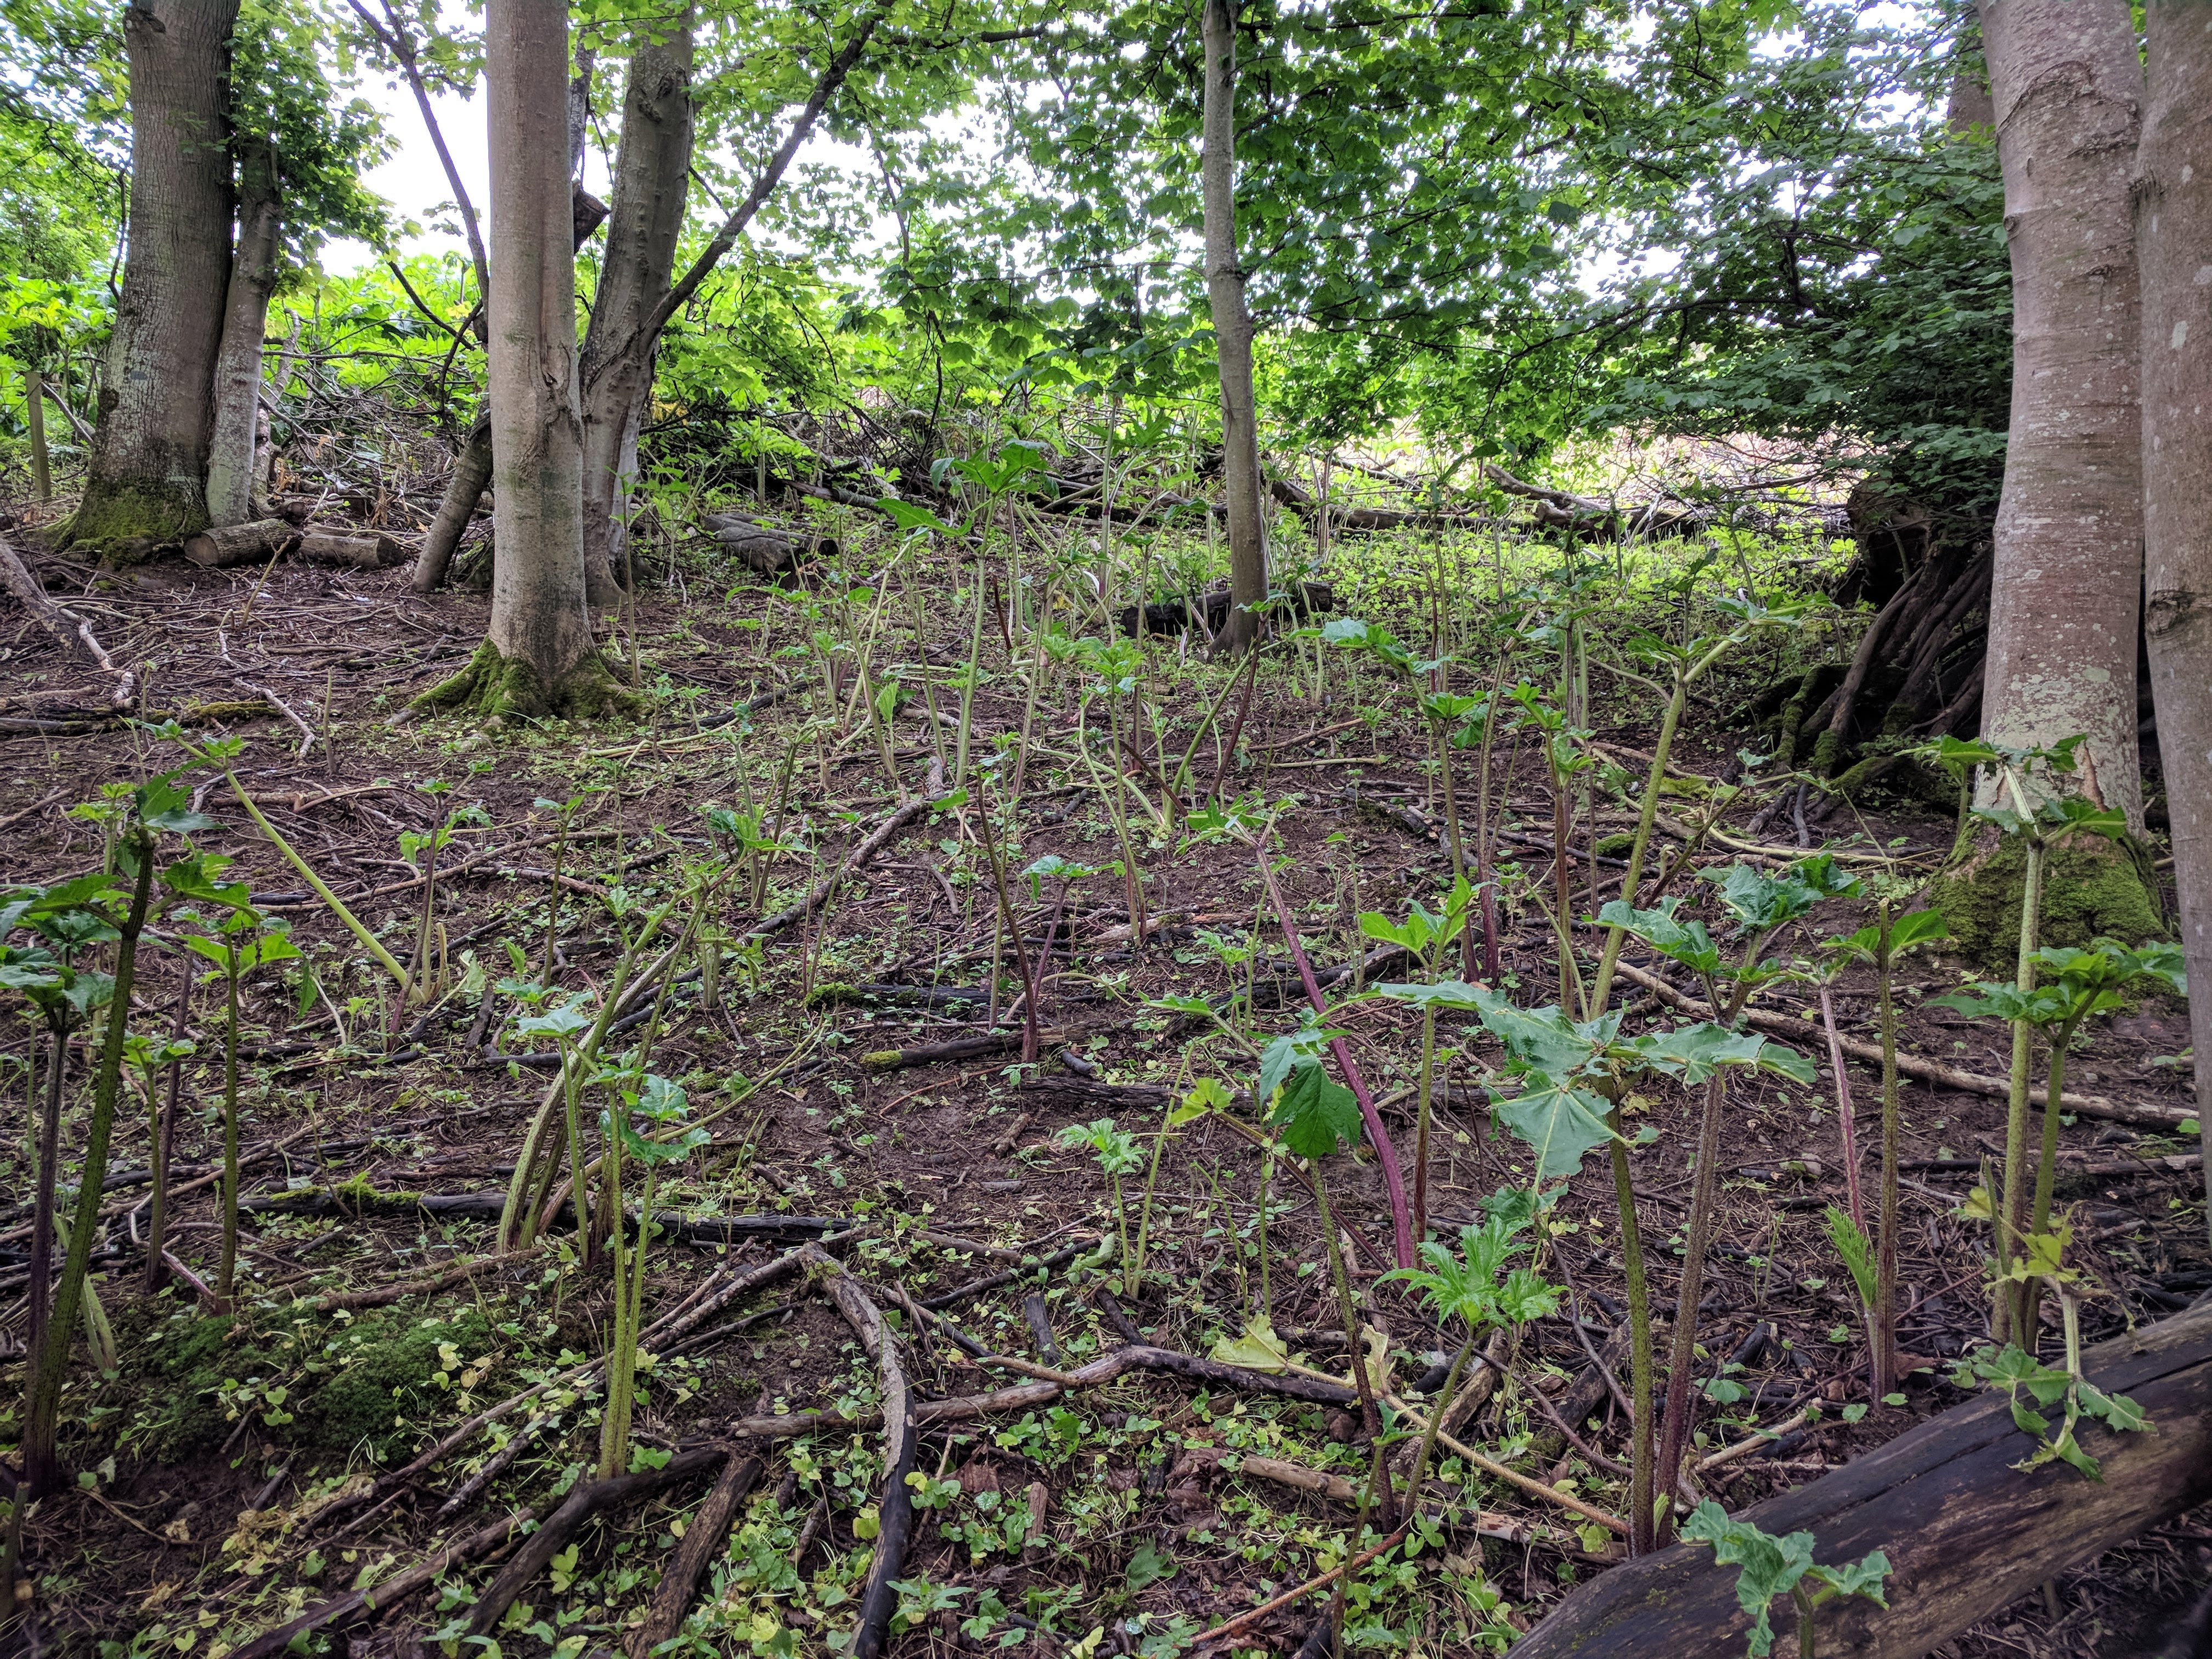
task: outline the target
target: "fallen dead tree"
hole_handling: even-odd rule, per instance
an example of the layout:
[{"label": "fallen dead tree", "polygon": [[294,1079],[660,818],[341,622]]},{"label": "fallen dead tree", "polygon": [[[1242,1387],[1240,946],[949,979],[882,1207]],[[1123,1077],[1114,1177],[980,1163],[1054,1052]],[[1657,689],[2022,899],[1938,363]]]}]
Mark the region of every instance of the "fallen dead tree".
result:
[{"label": "fallen dead tree", "polygon": [[743,514],[708,514],[700,520],[710,538],[761,575],[774,575],[793,570],[804,562],[817,558],[836,559],[840,550],[836,539],[814,533],[788,531]]},{"label": "fallen dead tree", "polygon": [[[1886,1609],[1855,1598],[1832,1602],[1816,1613],[1819,1651],[1831,1659],[1914,1659],[2043,1582],[2212,1497],[2212,1304],[2086,1351],[2084,1370],[2098,1389],[2132,1397],[2153,1423],[2152,1433],[2113,1433],[2085,1421],[2079,1431],[2086,1449],[2102,1462],[2103,1480],[2091,1481],[2061,1463],[2019,1470],[2033,1447],[2001,1395],[1989,1394],[1946,1413],[1828,1476],[1747,1509],[1741,1516],[1773,1534],[1812,1532],[1816,1559],[1832,1564],[1882,1549],[1892,1564]],[[1663,1654],[1673,1659],[1739,1659],[1749,1623],[1735,1596],[1736,1569],[1715,1565],[1710,1548],[1679,1545],[1607,1571],[1568,1598],[1512,1650],[1516,1659],[1609,1659]],[[1790,1646],[1796,1617],[1785,1599],[1774,1608],[1779,1648]]]},{"label": "fallen dead tree", "polygon": [[347,568],[379,568],[404,562],[407,556],[405,547],[388,535],[311,524],[299,527],[279,517],[212,528],[190,538],[183,546],[186,560],[204,568],[222,568],[289,556],[309,562]]}]

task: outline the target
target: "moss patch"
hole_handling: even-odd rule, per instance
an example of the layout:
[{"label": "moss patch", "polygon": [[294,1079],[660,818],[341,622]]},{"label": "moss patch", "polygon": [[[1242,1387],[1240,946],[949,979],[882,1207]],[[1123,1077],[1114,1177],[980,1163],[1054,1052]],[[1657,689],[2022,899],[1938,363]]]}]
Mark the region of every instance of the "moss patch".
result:
[{"label": "moss patch", "polygon": [[[2100,935],[2133,945],[2166,936],[2164,918],[2134,853],[2102,841],[2075,841],[2061,845],[2045,856],[2040,942],[2048,945],[2082,946]],[[2009,975],[2016,964],[2026,857],[2026,844],[2017,836],[2004,836],[1939,875],[1928,890],[1927,902],[1944,915],[1959,952],[1987,971]]]},{"label": "moss patch", "polygon": [[379,1462],[412,1447],[432,1421],[448,1413],[457,1373],[493,1350],[495,1335],[482,1314],[470,1309],[445,1319],[392,1315],[349,1322],[337,1320],[289,1335],[263,1335],[239,1328],[230,1316],[203,1317],[183,1312],[149,1330],[125,1374],[143,1379],[146,1396],[138,1402],[138,1442],[145,1453],[170,1464],[218,1449],[236,1429],[240,1414],[257,1415],[266,1437],[279,1443],[344,1454],[362,1451]]},{"label": "moss patch", "polygon": [[204,491],[195,484],[167,480],[89,486],[80,506],[54,536],[57,546],[89,548],[110,566],[125,566],[144,562],[161,548],[177,545],[210,524]]},{"label": "moss patch", "polygon": [[620,684],[597,651],[589,654],[556,684],[549,685],[526,660],[504,659],[492,641],[486,639],[459,672],[415,698],[410,707],[420,713],[470,713],[488,720],[512,715],[534,719],[594,720],[611,716],[634,717],[642,711],[641,700]]}]

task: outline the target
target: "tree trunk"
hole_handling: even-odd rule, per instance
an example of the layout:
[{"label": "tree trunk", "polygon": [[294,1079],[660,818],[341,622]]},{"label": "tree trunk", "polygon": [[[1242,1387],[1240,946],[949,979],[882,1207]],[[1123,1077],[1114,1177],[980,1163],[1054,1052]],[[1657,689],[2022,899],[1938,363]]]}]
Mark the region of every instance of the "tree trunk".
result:
[{"label": "tree trunk", "polygon": [[[2206,252],[2212,246],[2212,47],[2204,7],[2183,0],[2151,0],[2146,10],[2148,92],[2135,194],[2136,249],[2142,283],[2142,447],[2147,643],[2181,914],[2180,939],[2197,994],[2190,1001],[2197,1055],[2212,1056],[2212,539],[2203,522],[2212,489],[2212,288],[2204,276]],[[2194,1073],[2209,1185],[2212,1185],[2212,1058],[2200,1058]]]},{"label": "tree trunk", "polygon": [[276,155],[272,141],[257,137],[240,144],[238,229],[214,381],[214,405],[206,490],[209,520],[216,527],[244,523],[251,520],[268,307],[276,278],[283,217]]},{"label": "tree trunk", "polygon": [[2014,296],[2014,368],[2006,471],[1997,516],[1983,720],[1984,737],[2003,744],[2038,746],[2082,733],[2103,798],[2140,834],[2142,819],[2136,688],[2142,521],[2136,276],[2129,196],[2142,82],[2129,7],[2119,0],[1982,0],[1979,12],[1994,101]]},{"label": "tree trunk", "polygon": [[1259,607],[1267,596],[1267,565],[1256,430],[1252,354],[1253,326],[1245,302],[1244,276],[1238,264],[1234,198],[1234,152],[1236,72],[1233,0],[1203,0],[1202,33],[1205,60],[1201,173],[1206,287],[1217,343],[1224,445],[1224,468],[1232,609],[1216,647],[1232,654],[1251,647],[1260,636]]},{"label": "tree trunk", "polygon": [[695,46],[688,8],[659,40],[652,27],[641,26],[629,69],[605,256],[583,353],[581,376],[584,543],[588,597],[594,606],[614,604],[628,532],[628,500],[633,482],[635,434],[649,394],[657,331],[646,326],[670,289],[694,143],[690,85]]},{"label": "tree trunk", "polygon": [[413,571],[410,586],[415,593],[434,592],[443,582],[461,537],[467,529],[493,472],[489,415],[481,414],[471,425],[453,462],[441,500]]},{"label": "tree trunk", "polygon": [[84,495],[66,537],[118,558],[181,539],[208,524],[205,484],[212,418],[213,380],[231,268],[231,176],[225,106],[229,41],[238,0],[153,0],[124,12],[133,129],[128,250]]},{"label": "tree trunk", "polygon": [[42,504],[52,500],[51,464],[44,421],[44,389],[42,374],[39,368],[26,369],[24,377],[27,434],[31,447],[34,487],[37,498]]},{"label": "tree trunk", "polygon": [[267,416],[258,422],[251,496],[257,510],[265,510],[269,499],[276,447],[273,421],[297,360],[301,320],[297,312],[290,313],[290,324],[276,369],[266,389]]},{"label": "tree trunk", "polygon": [[417,700],[422,708],[469,704],[488,716],[596,714],[617,693],[595,649],[586,602],[581,534],[581,439],[577,394],[573,234],[567,126],[568,58],[566,13],[533,0],[488,0],[485,28],[491,235],[488,302],[488,397],[495,483],[495,559],[488,637],[466,670]]}]

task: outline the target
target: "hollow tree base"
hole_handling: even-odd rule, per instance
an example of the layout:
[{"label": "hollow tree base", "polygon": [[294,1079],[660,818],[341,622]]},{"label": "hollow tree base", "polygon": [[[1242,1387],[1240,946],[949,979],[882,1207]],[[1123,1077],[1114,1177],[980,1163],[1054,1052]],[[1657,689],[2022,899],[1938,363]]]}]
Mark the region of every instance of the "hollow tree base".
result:
[{"label": "hollow tree base", "polygon": [[641,712],[641,700],[620,684],[597,651],[587,655],[556,683],[548,684],[526,659],[504,658],[493,642],[487,638],[460,672],[414,699],[409,707],[418,713],[472,714],[486,720],[512,716],[535,719],[597,720],[611,716],[632,717]]},{"label": "hollow tree base", "polygon": [[[2045,855],[2040,942],[2053,946],[2082,946],[2100,935],[2136,945],[2167,932],[2146,854],[2138,848],[2083,840],[2061,844]],[[2009,976],[2016,963],[2027,848],[2018,836],[2002,836],[1994,846],[1984,843],[1936,877],[1928,891],[1927,902],[1944,914],[1959,952],[1991,972]]]}]

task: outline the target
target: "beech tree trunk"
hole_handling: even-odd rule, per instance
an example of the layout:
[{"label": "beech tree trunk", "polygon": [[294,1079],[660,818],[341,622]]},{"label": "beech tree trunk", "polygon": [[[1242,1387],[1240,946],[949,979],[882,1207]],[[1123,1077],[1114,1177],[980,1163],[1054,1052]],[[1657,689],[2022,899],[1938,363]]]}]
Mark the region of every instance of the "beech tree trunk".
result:
[{"label": "beech tree trunk", "polygon": [[127,256],[83,497],[67,536],[114,557],[141,556],[155,544],[179,540],[208,525],[205,485],[211,435],[213,383],[231,268],[232,175],[225,111],[228,40],[237,15],[237,0],[149,0],[123,13],[133,126]]},{"label": "beech tree trunk", "polygon": [[1224,491],[1231,567],[1231,612],[1216,648],[1233,654],[1251,647],[1260,636],[1259,607],[1267,594],[1267,565],[1257,441],[1252,355],[1253,327],[1246,305],[1243,274],[1238,263],[1234,193],[1234,149],[1236,70],[1233,0],[1204,0],[1201,26],[1205,62],[1201,173],[1206,288],[1217,343],[1224,447]]},{"label": "beech tree trunk", "polygon": [[2142,285],[2142,428],[2147,645],[2181,911],[2180,939],[2196,995],[2190,999],[2198,1116],[2206,1153],[2208,1191],[2212,1191],[2212,538],[2205,517],[2212,495],[2212,56],[2211,12],[2198,0],[2150,0],[2146,10],[2147,95],[2135,191],[2136,251]]},{"label": "beech tree trunk", "polygon": [[566,10],[536,0],[487,0],[485,24],[491,243],[487,298],[489,426],[494,461],[495,548],[489,635],[468,668],[419,700],[424,707],[467,703],[487,715],[590,714],[618,695],[596,652],[586,605],[581,532],[581,433],[578,404],[572,198],[568,140],[568,52]]},{"label": "beech tree trunk", "polygon": [[277,158],[272,142],[258,137],[240,146],[238,229],[213,386],[213,412],[206,488],[208,519],[216,527],[245,523],[253,517],[251,500],[256,477],[256,437],[258,431],[268,307],[276,275],[282,217]]},{"label": "beech tree trunk", "polygon": [[2124,0],[1982,0],[1979,13],[1993,98],[2013,276],[2014,364],[2005,478],[1997,514],[1982,731],[1989,740],[2027,747],[2083,734],[2102,798],[2142,830],[2136,690],[2142,515],[2136,273],[2129,195],[2142,81],[2130,9]]},{"label": "beech tree trunk", "polygon": [[695,46],[688,7],[660,40],[649,27],[641,27],[629,67],[605,250],[582,358],[583,520],[587,596],[594,606],[613,604],[627,541],[628,501],[634,478],[636,433],[650,393],[656,331],[646,326],[669,290],[684,211],[694,137],[690,85]]}]

